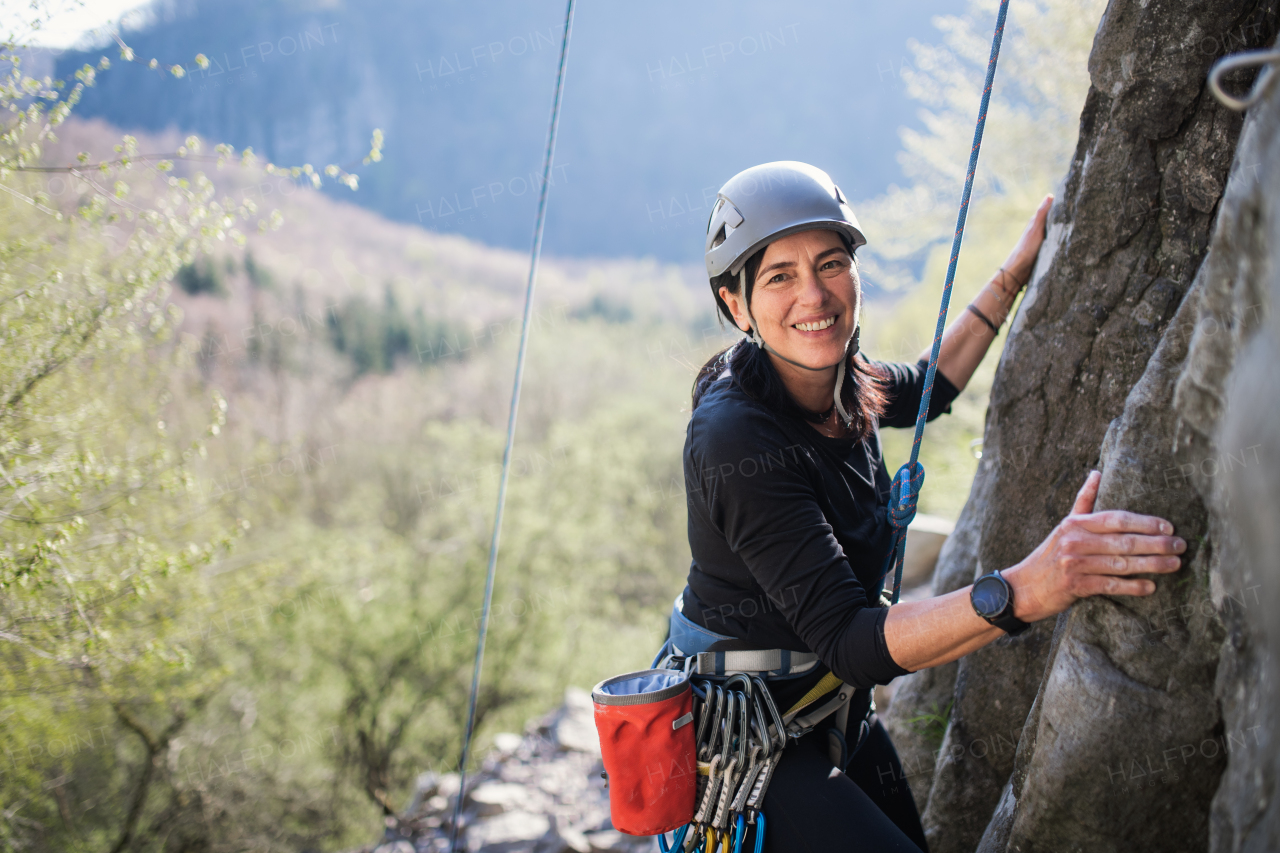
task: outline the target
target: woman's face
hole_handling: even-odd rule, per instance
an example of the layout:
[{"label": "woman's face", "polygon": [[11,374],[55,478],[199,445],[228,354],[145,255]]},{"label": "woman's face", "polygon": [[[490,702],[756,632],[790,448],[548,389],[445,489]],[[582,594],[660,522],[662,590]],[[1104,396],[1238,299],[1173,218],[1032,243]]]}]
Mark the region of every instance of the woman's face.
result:
[{"label": "woman's face", "polygon": [[[786,236],[768,245],[755,280],[751,303],[751,313],[765,342],[782,356],[812,368],[830,367],[839,362],[857,325],[860,306],[860,284],[852,258],[836,231],[814,229]],[[730,309],[739,328],[745,332],[750,325],[741,294],[732,294],[722,287],[719,293]]]}]

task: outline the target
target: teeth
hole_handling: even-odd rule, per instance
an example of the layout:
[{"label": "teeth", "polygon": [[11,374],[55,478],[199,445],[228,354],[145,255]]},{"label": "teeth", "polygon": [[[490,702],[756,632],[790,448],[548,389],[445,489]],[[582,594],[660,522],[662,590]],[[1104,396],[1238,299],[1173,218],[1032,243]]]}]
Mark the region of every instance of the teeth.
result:
[{"label": "teeth", "polygon": [[803,331],[819,331],[829,327],[835,322],[835,317],[833,316],[824,320],[812,323],[805,323],[795,324],[794,327]]}]

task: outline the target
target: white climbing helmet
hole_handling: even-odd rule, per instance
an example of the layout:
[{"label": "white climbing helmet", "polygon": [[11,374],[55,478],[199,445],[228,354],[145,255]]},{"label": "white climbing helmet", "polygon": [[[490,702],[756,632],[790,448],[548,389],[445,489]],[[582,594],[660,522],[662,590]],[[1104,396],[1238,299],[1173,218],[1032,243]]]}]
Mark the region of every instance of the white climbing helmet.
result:
[{"label": "white climbing helmet", "polygon": [[796,232],[817,228],[833,230],[845,235],[853,250],[866,243],[855,216],[843,194],[827,173],[811,165],[794,161],[778,161],[752,167],[735,175],[720,189],[708,223],[705,248],[705,262],[709,277],[713,279],[727,271],[737,276],[751,255],[773,240]]}]

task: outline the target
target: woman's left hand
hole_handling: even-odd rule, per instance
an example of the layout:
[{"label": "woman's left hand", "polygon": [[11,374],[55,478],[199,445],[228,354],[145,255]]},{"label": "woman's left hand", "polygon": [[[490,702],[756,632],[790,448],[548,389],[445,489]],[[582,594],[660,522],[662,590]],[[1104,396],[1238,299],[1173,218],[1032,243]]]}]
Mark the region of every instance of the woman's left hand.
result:
[{"label": "woman's left hand", "polygon": [[1029,280],[1034,268],[1038,254],[1046,233],[1045,223],[1054,198],[1052,194],[1048,194],[1041,203],[1002,267],[1007,275],[999,275],[997,279],[1008,298],[1004,301],[1006,306],[1011,303],[1013,298]]}]

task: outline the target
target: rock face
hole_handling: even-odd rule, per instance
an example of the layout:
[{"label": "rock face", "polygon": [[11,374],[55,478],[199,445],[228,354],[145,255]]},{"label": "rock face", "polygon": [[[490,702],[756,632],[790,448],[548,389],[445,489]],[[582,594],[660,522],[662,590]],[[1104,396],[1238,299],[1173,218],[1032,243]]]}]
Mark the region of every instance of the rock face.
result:
[{"label": "rock face", "polygon": [[1185,471],[1210,509],[1209,542],[1218,544],[1210,568],[1210,593],[1226,629],[1214,691],[1222,716],[1227,763],[1213,799],[1209,830],[1209,850],[1221,853],[1280,849],[1280,805],[1274,796],[1280,771],[1280,636],[1275,617],[1280,599],[1280,522],[1280,329],[1280,89],[1272,85],[1268,97],[1249,113],[1222,206],[1211,252],[1202,272],[1203,290],[1189,356],[1175,388],[1175,404],[1182,418],[1176,438]]},{"label": "rock face", "polygon": [[[636,853],[658,850],[654,839],[626,836],[612,829],[590,696],[583,691],[570,688],[561,707],[529,727],[524,737],[508,733],[495,736],[494,747],[479,773],[469,775],[462,822],[466,849],[472,853]],[[459,785],[458,774],[423,773],[409,808],[389,825],[385,841],[372,849],[377,853],[436,853],[448,850],[450,825]]]},{"label": "rock face", "polygon": [[[969,500],[934,574],[935,593],[963,587],[981,572],[1020,561],[1059,521],[1091,466],[1104,471],[1099,506],[1168,516],[1190,544],[1181,573],[1163,579],[1151,598],[1092,598],[1017,638],[1005,638],[952,666],[911,676],[899,689],[887,714],[934,851],[1280,850],[1276,781],[1277,724],[1275,636],[1268,636],[1266,604],[1280,596],[1280,499],[1276,308],[1280,242],[1280,86],[1252,113],[1237,151],[1242,119],[1216,103],[1203,83],[1216,52],[1270,44],[1277,29],[1277,3],[1113,0],[1103,18],[1090,61],[1092,85],[1084,110],[1077,153],[1051,217],[1049,239],[999,365],[987,419],[984,457]],[[932,741],[917,720],[954,702],[941,744]],[[1245,73],[1231,87],[1242,92],[1253,79]]]}]

